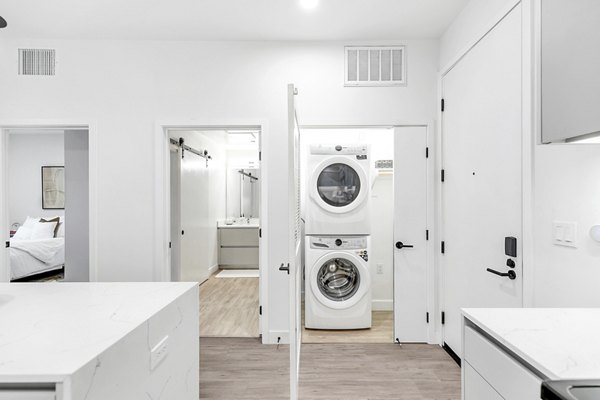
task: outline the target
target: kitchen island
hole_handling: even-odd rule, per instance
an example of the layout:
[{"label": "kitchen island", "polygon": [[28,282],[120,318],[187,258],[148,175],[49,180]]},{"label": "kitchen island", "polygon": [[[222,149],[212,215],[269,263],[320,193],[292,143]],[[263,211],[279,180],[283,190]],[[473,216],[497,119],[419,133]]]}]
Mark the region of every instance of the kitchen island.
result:
[{"label": "kitchen island", "polygon": [[0,399],[115,400],[160,399],[197,400],[199,387],[198,283],[14,283],[0,285]]},{"label": "kitchen island", "polygon": [[463,400],[488,400],[501,399],[514,400],[541,399],[541,382],[549,380],[567,380],[600,379],[600,309],[463,309]]}]

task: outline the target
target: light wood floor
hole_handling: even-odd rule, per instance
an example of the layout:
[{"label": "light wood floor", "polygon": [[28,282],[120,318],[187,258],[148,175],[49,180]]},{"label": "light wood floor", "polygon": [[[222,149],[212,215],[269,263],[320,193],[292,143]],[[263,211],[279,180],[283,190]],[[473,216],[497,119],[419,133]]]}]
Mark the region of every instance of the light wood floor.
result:
[{"label": "light wood floor", "polygon": [[[425,345],[363,344],[302,344],[300,380],[300,400],[458,400],[460,396],[460,369],[454,362],[439,346]],[[281,400],[289,398],[289,350],[288,346],[262,345],[258,339],[202,338],[200,348],[200,398],[216,400],[249,399]]]},{"label": "light wood floor", "polygon": [[372,326],[370,329],[350,330],[321,330],[307,329],[303,327],[302,338],[302,343],[385,343],[389,344],[394,342],[393,333],[393,311],[372,311]]},{"label": "light wood floor", "polygon": [[200,286],[200,337],[259,337],[259,278],[217,278],[213,275]]}]

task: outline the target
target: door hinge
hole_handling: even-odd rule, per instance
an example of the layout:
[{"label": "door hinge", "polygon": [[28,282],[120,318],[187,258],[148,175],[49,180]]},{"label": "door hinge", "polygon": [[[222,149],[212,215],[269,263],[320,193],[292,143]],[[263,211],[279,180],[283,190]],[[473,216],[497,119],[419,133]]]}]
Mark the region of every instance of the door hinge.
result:
[{"label": "door hinge", "polygon": [[258,156],[259,161],[263,160],[262,159],[262,153],[260,150]]},{"label": "door hinge", "polygon": [[6,241],[5,243],[5,247],[8,248],[10,248],[10,241]]},{"label": "door hinge", "polygon": [[445,182],[445,171],[443,168],[441,171],[441,182]]},{"label": "door hinge", "polygon": [[429,230],[426,230],[426,240],[429,240]]},{"label": "door hinge", "polygon": [[262,306],[259,306],[259,315],[262,315]]},{"label": "door hinge", "polygon": [[442,241],[441,244],[441,253],[444,254],[445,254],[445,241]]},{"label": "door hinge", "polygon": [[445,323],[445,313],[443,310],[441,313],[441,324],[444,325]]},{"label": "door hinge", "polygon": [[168,242],[170,243],[168,245],[170,250],[172,247],[172,242]]},{"label": "door hinge", "polygon": [[429,323],[430,321],[429,316],[429,312],[427,312],[426,315],[426,322]]},{"label": "door hinge", "polygon": [[426,147],[426,153],[425,151],[426,155],[426,158],[429,158],[429,149],[430,148]]},{"label": "door hinge", "polygon": [[442,97],[441,102],[441,111],[444,112],[445,110],[445,101]]},{"label": "door hinge", "polygon": [[259,238],[262,238],[262,230],[263,229],[259,228]]}]

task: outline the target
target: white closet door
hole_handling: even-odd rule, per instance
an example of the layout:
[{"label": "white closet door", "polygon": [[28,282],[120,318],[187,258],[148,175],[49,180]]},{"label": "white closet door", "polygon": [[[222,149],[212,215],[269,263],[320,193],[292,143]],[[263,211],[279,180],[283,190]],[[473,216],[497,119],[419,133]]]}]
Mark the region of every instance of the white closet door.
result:
[{"label": "white closet door", "polygon": [[170,232],[171,238],[170,254],[171,268],[171,281],[181,281],[181,196],[180,180],[181,178],[181,149],[172,147],[170,150],[170,218],[171,228]]},{"label": "white closet door", "polygon": [[401,127],[394,130],[394,244],[390,243],[394,248],[394,336],[399,342],[428,342],[427,317],[427,243],[426,239],[427,221],[427,160],[425,156],[427,144],[427,129],[423,127]]},{"label": "white closet door", "polygon": [[208,237],[209,233],[209,176],[205,159],[188,151],[183,151],[184,156],[181,161],[180,177],[181,231],[181,257],[180,261],[181,281],[196,281],[201,283],[208,279],[209,259]]},{"label": "white closet door", "polygon": [[515,8],[478,43],[442,80],[445,108],[442,128],[444,181],[442,185],[443,207],[443,239],[445,243],[445,254],[441,255],[443,283],[444,341],[458,355],[462,354],[461,335],[461,308],[476,307],[522,307],[522,273],[521,256],[514,258],[516,279],[494,275],[485,269],[490,268],[505,273],[509,270],[504,246],[505,236],[516,237],[521,248],[522,210],[522,139],[521,116],[522,104],[521,67],[521,5]]},{"label": "white closet door", "polygon": [[288,271],[289,275],[290,303],[290,400],[298,400],[299,370],[301,343],[301,299],[302,279],[301,244],[300,187],[300,160],[299,147],[300,133],[296,114],[295,97],[296,89],[291,83],[288,87],[288,135],[289,167],[288,171],[289,177],[288,193],[289,207],[289,257]]}]

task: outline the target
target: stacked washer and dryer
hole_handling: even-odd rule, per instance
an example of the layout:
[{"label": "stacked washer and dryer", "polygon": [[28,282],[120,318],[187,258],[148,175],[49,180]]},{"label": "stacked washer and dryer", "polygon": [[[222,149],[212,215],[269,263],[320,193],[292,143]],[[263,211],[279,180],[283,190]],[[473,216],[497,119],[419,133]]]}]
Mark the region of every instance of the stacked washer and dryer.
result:
[{"label": "stacked washer and dryer", "polygon": [[368,145],[311,145],[308,157],[307,180],[307,199],[305,211],[305,327],[311,329],[362,329],[371,327],[372,294],[369,262],[370,248],[370,157]]}]

